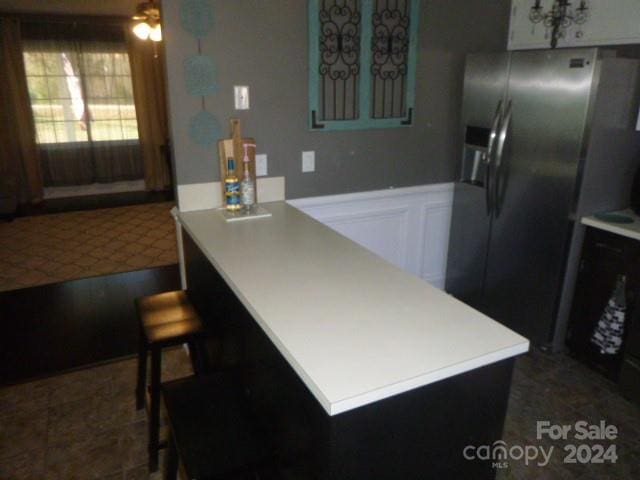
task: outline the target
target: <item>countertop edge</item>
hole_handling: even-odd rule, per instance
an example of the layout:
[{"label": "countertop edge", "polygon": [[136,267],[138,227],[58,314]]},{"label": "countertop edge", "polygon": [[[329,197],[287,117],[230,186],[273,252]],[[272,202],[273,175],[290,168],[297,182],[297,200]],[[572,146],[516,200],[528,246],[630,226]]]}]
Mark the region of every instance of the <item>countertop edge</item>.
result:
[{"label": "countertop edge", "polygon": [[412,390],[418,388],[482,367],[529,352],[529,340],[525,342],[507,347],[467,361],[401,382],[391,385],[354,397],[332,403],[328,413],[332,416]]},{"label": "countertop edge", "polygon": [[[581,224],[606,231],[636,240],[640,240],[640,231],[632,229],[624,225],[635,225],[638,229],[637,221],[631,224],[615,224],[598,219],[593,216],[581,217]],[[621,213],[629,215],[629,211],[622,211]]]}]

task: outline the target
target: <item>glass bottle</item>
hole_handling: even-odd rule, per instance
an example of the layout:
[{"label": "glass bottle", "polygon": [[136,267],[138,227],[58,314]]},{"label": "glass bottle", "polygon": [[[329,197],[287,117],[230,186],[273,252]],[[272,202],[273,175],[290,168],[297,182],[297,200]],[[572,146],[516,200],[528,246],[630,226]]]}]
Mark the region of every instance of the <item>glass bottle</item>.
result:
[{"label": "glass bottle", "polygon": [[236,211],[241,208],[240,199],[240,184],[238,178],[235,173],[235,163],[233,158],[227,158],[227,172],[224,181],[226,208],[229,211]]}]

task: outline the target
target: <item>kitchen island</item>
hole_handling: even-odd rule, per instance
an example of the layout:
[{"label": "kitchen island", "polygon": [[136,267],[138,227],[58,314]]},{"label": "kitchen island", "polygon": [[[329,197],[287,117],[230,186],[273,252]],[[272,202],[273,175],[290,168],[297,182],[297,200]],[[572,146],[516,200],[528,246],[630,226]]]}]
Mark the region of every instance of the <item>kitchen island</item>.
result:
[{"label": "kitchen island", "polygon": [[491,462],[465,459],[462,452],[466,445],[488,445],[500,439],[506,410],[514,357],[528,351],[529,341],[421,280],[405,272],[283,202],[264,204],[273,217],[228,223],[218,210],[180,213],[189,296],[219,341],[212,348],[215,364],[238,368],[251,402],[272,441],[282,468],[296,472],[293,478],[352,479],[494,478]]}]

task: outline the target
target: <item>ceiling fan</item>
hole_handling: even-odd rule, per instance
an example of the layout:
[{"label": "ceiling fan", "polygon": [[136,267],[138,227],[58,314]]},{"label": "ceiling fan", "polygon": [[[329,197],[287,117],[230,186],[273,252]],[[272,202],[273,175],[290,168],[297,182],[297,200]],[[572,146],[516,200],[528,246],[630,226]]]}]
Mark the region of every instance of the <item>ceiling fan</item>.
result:
[{"label": "ceiling fan", "polygon": [[137,4],[136,15],[133,16],[134,25],[132,29],[135,35],[139,38],[143,40],[149,39],[155,42],[158,42],[162,40],[162,34],[160,22],[160,12],[159,5],[154,0]]}]

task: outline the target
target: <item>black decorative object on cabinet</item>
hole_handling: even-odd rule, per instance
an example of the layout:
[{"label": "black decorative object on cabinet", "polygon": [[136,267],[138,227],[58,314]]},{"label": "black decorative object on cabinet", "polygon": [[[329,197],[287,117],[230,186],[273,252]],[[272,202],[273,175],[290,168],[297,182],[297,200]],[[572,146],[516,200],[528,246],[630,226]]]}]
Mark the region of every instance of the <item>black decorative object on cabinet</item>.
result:
[{"label": "black decorative object on cabinet", "polygon": [[[638,316],[637,299],[640,288],[640,241],[635,240],[597,229],[588,227],[586,233],[571,312],[567,340],[567,345],[574,356],[599,371],[612,380],[617,381],[627,346],[628,332],[633,328],[634,318]],[[592,342],[593,333],[615,287],[618,275],[626,275],[626,291],[627,311],[621,352],[615,355],[601,354],[598,346]]]}]

